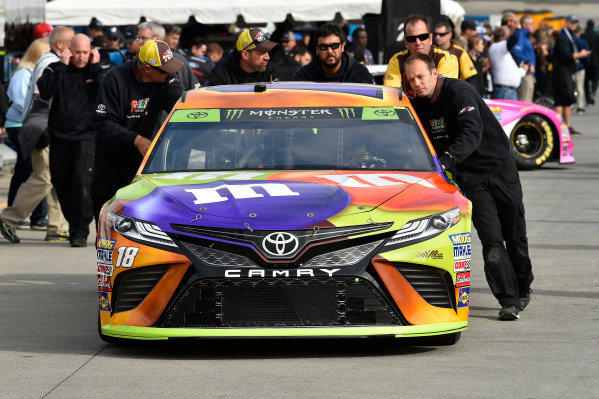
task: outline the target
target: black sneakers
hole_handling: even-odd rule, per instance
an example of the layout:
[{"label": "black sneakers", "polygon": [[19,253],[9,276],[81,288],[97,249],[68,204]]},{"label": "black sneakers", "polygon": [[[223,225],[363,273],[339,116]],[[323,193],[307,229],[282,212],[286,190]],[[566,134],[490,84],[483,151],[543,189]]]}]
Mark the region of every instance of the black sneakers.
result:
[{"label": "black sneakers", "polygon": [[70,239],[70,243],[71,247],[87,247],[87,239],[82,237],[73,237]]},{"label": "black sneakers", "polygon": [[520,306],[520,310],[522,311],[527,307],[530,302],[531,298],[531,294],[532,290],[530,289],[528,289],[528,290],[520,294],[520,301],[521,305]]},{"label": "black sneakers", "polygon": [[498,315],[499,320],[515,320],[519,318],[519,310],[517,306],[513,305],[509,306],[503,306]]},{"label": "black sneakers", "polygon": [[1,220],[0,221],[0,231],[2,235],[5,238],[9,241],[13,243],[18,243],[21,241],[20,240],[16,233],[14,228],[9,225],[5,222]]}]

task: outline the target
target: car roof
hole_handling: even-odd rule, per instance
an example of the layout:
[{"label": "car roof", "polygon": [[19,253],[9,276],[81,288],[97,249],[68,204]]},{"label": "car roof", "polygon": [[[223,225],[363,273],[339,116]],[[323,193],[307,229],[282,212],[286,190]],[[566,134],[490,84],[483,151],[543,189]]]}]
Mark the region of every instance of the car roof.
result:
[{"label": "car roof", "polygon": [[214,108],[264,108],[332,106],[338,107],[343,106],[368,107],[401,106],[411,107],[407,98],[401,94],[401,90],[393,87],[364,84],[339,83],[289,82],[257,83],[251,84],[215,86],[192,90],[185,93],[180,101],[175,105],[175,109]]}]

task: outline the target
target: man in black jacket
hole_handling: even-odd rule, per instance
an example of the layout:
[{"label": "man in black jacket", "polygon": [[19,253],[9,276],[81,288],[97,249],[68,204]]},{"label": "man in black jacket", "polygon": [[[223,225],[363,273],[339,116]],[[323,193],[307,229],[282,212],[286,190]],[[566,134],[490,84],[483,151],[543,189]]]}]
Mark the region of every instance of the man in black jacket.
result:
[{"label": "man in black jacket", "polygon": [[294,81],[336,82],[373,83],[373,79],[367,68],[356,61],[344,51],[344,35],[342,31],[338,26],[331,24],[327,24],[320,27],[315,33],[317,57],[314,57],[311,62],[295,73]]},{"label": "man in black jacket", "polygon": [[173,54],[167,43],[163,41],[149,40],[140,47],[138,58],[111,69],[105,77],[97,98],[95,126],[97,131],[94,173],[92,185],[94,216],[98,219],[102,205],[114,195],[118,189],[130,183],[137,171],[143,158],[150,146],[152,138],[163,122],[162,111],[169,112],[182,94],[183,88],[178,80],[172,75],[184,65]]},{"label": "man in black jacket", "polygon": [[440,78],[432,60],[427,54],[413,54],[406,61],[404,65],[408,81],[417,96],[412,103],[438,156],[438,161],[443,169],[452,173],[458,185],[473,206],[473,222],[483,247],[484,268],[489,286],[502,307],[499,313],[499,320],[515,320],[530,301],[530,285],[533,280],[532,266],[529,256],[521,185],[509,142],[503,129],[480,95],[472,85],[458,79]]},{"label": "man in black jacket", "polygon": [[50,138],[50,166],[51,180],[56,190],[62,211],[69,224],[69,239],[72,247],[85,247],[89,233],[89,225],[92,219],[92,202],[90,193],[95,146],[95,131],[93,125],[96,98],[102,78],[103,71],[99,63],[100,55],[96,49],[91,50],[89,37],[83,34],[75,34],[71,40],[70,47],[61,52],[60,61],[50,64],[37,82],[41,98],[45,100],[53,98],[49,113],[48,130]]},{"label": "man in black jacket", "polygon": [[274,82],[279,80],[279,73],[277,68],[270,60],[268,52],[277,44],[269,40],[270,34],[258,28],[251,28],[243,31],[240,35],[236,43],[236,51],[233,51],[214,67],[211,71],[207,85],[211,86],[231,84],[253,83],[258,82]]}]

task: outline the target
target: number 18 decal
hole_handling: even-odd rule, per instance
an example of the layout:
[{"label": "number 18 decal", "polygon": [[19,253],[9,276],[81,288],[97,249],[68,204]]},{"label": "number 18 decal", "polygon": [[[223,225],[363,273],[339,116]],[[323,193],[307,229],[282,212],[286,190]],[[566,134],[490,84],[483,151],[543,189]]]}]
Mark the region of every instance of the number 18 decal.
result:
[{"label": "number 18 decal", "polygon": [[118,253],[118,257],[116,261],[115,267],[131,267],[133,264],[136,256],[139,250],[139,247],[120,247],[117,249]]}]

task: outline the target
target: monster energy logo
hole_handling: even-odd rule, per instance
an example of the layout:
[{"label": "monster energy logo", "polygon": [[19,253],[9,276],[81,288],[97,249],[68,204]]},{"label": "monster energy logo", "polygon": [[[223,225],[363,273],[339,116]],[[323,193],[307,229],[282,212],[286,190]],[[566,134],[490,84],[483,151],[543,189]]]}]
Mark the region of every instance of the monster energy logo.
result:
[{"label": "monster energy logo", "polygon": [[[338,112],[339,111],[342,118],[348,118],[346,119],[355,118],[356,116],[354,110],[354,108],[338,108]],[[350,115],[351,113],[351,117]]]},{"label": "monster energy logo", "polygon": [[228,110],[227,109],[227,113],[225,119],[231,120],[236,119],[240,119],[240,118],[243,114],[244,110],[238,109],[232,109]]}]

